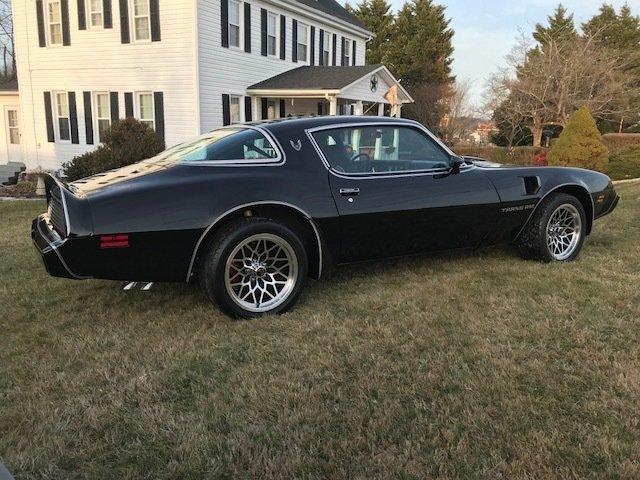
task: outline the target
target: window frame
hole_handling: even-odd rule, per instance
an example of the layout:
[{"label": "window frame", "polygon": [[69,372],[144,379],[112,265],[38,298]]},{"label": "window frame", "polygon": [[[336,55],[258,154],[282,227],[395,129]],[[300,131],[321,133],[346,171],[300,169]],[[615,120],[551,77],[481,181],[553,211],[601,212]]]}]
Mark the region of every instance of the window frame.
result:
[{"label": "window frame", "polygon": [[[229,48],[240,50],[244,50],[244,42],[243,13],[244,9],[242,0],[229,0],[228,2],[229,8],[227,17],[227,37]],[[231,10],[233,4],[237,4],[238,8],[238,25],[232,23],[231,18]],[[238,45],[232,44],[231,39],[231,27],[233,26],[238,28]]]},{"label": "window frame", "polygon": [[[152,41],[151,36],[151,9],[150,0],[143,0],[147,5],[147,15],[142,15],[136,16],[135,9],[135,0],[129,0],[129,8],[131,13],[130,17],[131,31],[131,39],[133,43],[148,43]],[[148,18],[148,27],[147,31],[148,37],[143,39],[138,38],[137,34],[136,23],[137,18]]]},{"label": "window frame", "polygon": [[[92,11],[92,0],[85,0],[86,9],[87,13],[87,25],[89,29],[104,29],[104,4],[102,0],[99,1],[99,11]],[[93,23],[93,13],[100,13],[100,23],[96,24]]]},{"label": "window frame", "polygon": [[346,36],[344,40],[345,51],[343,52],[343,56],[345,59],[345,66],[352,66],[353,62],[352,57],[351,59],[352,53],[352,42],[354,41],[348,38]]},{"label": "window frame", "polygon": [[[331,66],[332,56],[332,36],[331,32],[325,30],[323,33],[323,50],[321,53],[323,60],[323,66]],[[327,59],[325,63],[324,59],[324,55],[325,51],[327,54]]]},{"label": "window frame", "polygon": [[[69,94],[67,91],[53,91],[52,94],[54,103],[53,107],[55,120],[54,124],[55,132],[55,136],[59,143],[71,143],[71,122],[70,117]],[[63,139],[61,135],[60,120],[66,118],[67,128],[69,139]],[[66,116],[60,114],[60,107],[59,96],[63,94],[66,98]]]},{"label": "window frame", "polygon": [[[105,120],[105,119],[109,121],[109,128],[112,124],[111,117],[111,106],[110,91],[96,91],[92,92],[93,102],[93,117],[92,121],[96,122],[95,123],[94,134],[94,142],[98,144],[102,143],[102,140],[100,138],[100,120]],[[108,114],[107,117],[99,117],[98,95],[105,95],[107,99]]]},{"label": "window frame", "polygon": [[[406,176],[434,175],[446,173],[450,171],[450,167],[415,170],[410,170],[394,172],[376,172],[356,173],[340,172],[334,169],[331,165],[313,134],[326,130],[350,129],[357,128],[382,127],[394,127],[414,129],[423,135],[432,142],[449,157],[450,163],[457,155],[451,150],[439,139],[431,132],[422,125],[416,122],[411,121],[409,122],[381,122],[337,123],[306,129],[305,132],[312,143],[322,162],[329,172],[335,176],[345,178],[359,178],[363,179],[372,178],[394,178]],[[476,168],[476,165],[468,165],[461,165],[460,174]]]},{"label": "window frame", "polygon": [[[151,91],[140,91],[134,93],[134,115],[141,123],[148,122],[152,123],[152,128],[155,133],[156,129],[155,108],[154,93]],[[151,119],[142,119],[142,106],[141,97],[144,95],[149,95],[151,98],[151,103],[152,115]]]},{"label": "window frame", "polygon": [[215,166],[226,167],[261,166],[280,166],[286,164],[286,158],[280,145],[272,134],[267,130],[262,127],[254,125],[240,125],[231,125],[218,128],[208,133],[212,133],[216,131],[229,129],[236,130],[253,130],[262,134],[270,144],[276,153],[276,157],[267,159],[233,159],[227,160],[197,161],[179,160],[179,164],[194,166],[215,167]]},{"label": "window frame", "polygon": [[[44,2],[46,29],[46,34],[47,46],[55,47],[59,47],[63,46],[64,42],[63,22],[62,17],[62,0],[47,0]],[[59,22],[53,23],[50,21],[49,6],[54,3],[58,3]],[[60,39],[59,43],[53,43],[52,39],[51,30],[51,25],[59,25],[60,29]]]},{"label": "window frame", "polygon": [[[6,121],[7,137],[7,141],[8,145],[21,145],[20,122],[19,108],[14,106],[6,106],[5,111]],[[17,142],[12,142],[12,131],[17,129]],[[11,112],[15,112],[15,125],[11,125]]]},{"label": "window frame", "polygon": [[[267,56],[274,58],[279,58],[280,52],[280,44],[279,40],[280,32],[280,23],[279,19],[280,15],[271,11],[267,11]],[[271,36],[269,33],[269,19],[274,17],[275,30],[273,36],[275,40],[275,51],[272,55],[269,51],[269,37]]]},{"label": "window frame", "polygon": [[[236,94],[229,94],[229,114],[230,126],[235,126],[244,122],[244,113],[243,96]],[[238,104],[238,120],[234,122],[232,115],[232,104],[233,100],[237,100]]]},{"label": "window frame", "polygon": [[[297,62],[305,63],[309,63],[310,47],[310,25],[306,23],[301,21],[297,21],[296,44],[296,58]],[[304,59],[300,58],[299,47],[300,45],[304,45],[306,54]],[[306,28],[306,34],[304,37],[305,43],[300,42],[301,38],[300,32],[301,28]]]}]

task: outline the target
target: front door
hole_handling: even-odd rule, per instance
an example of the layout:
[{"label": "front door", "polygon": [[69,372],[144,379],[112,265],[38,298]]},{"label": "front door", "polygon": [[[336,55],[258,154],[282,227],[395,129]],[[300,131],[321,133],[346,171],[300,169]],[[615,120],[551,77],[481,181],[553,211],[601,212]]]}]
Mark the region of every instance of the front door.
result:
[{"label": "front door", "polygon": [[499,214],[500,199],[492,183],[480,169],[470,165],[462,167],[458,173],[450,171],[451,155],[422,129],[405,124],[380,123],[320,130],[312,133],[331,168],[330,187],[340,215],[341,231],[341,261],[345,262],[478,246],[495,223]]},{"label": "front door", "polygon": [[19,111],[17,106],[7,106],[5,109],[5,124],[8,162],[21,162],[22,158],[20,144],[20,136]]}]

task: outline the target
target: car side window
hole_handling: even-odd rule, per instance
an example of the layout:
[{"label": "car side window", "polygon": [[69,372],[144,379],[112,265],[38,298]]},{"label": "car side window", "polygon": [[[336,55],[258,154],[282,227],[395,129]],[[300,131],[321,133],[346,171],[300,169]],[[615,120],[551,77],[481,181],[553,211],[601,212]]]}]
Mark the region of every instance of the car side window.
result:
[{"label": "car side window", "polygon": [[388,125],[390,126],[368,126],[348,127],[317,131],[312,135],[332,168],[340,173],[356,174],[418,171],[449,168],[450,155],[431,138],[418,129],[408,126]]},{"label": "car side window", "polygon": [[168,159],[189,162],[204,162],[250,160],[270,160],[278,158],[278,152],[267,138],[258,130],[244,128],[242,129],[222,129],[211,132],[200,137],[193,142],[183,144],[173,151]]}]

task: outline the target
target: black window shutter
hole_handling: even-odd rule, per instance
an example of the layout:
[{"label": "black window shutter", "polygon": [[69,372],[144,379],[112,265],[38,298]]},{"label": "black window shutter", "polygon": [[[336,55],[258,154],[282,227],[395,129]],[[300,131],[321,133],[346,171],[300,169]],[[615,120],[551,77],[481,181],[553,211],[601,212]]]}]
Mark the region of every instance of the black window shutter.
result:
[{"label": "black window shutter", "polygon": [[228,0],[221,0],[221,46],[229,48],[228,20],[228,11],[229,7],[228,4]]},{"label": "black window shutter", "polygon": [[39,47],[46,47],[46,41],[44,21],[43,0],[36,0],[36,8],[37,20],[39,43]]},{"label": "black window shutter", "polygon": [[231,124],[230,113],[230,98],[228,94],[222,94],[222,106],[223,120],[223,124],[224,126],[229,125]]},{"label": "black window shutter", "polygon": [[311,25],[310,30],[310,54],[309,52],[310,58],[310,65],[314,65],[315,63],[315,27]]},{"label": "black window shutter", "polygon": [[86,28],[86,17],[85,4],[85,0],[77,0],[78,22],[78,29],[81,30],[85,30]]},{"label": "black window shutter", "polygon": [[252,98],[248,96],[245,96],[244,104],[245,114],[245,121],[247,122],[252,121]]},{"label": "black window shutter", "polygon": [[51,94],[50,92],[44,92],[45,119],[46,120],[47,138],[48,142],[55,142],[55,136],[54,132],[52,111]]},{"label": "black window shutter", "polygon": [[119,107],[118,92],[110,92],[110,98],[111,122],[114,123],[118,121],[119,119]]},{"label": "black window shutter", "polygon": [[121,43],[125,44],[130,42],[129,21],[128,4],[128,0],[119,0],[120,18],[121,39]]},{"label": "black window shutter", "polygon": [[285,118],[285,101],[284,99],[280,99],[279,103],[280,111],[280,118]]},{"label": "black window shutter", "polygon": [[112,10],[112,0],[103,0],[103,25],[105,29],[110,29],[113,27]]},{"label": "black window shutter", "polygon": [[285,61],[286,58],[286,18],[283,14],[280,17],[280,58]]},{"label": "black window shutter", "polygon": [[68,0],[61,0],[61,6],[62,20],[61,18],[62,24],[62,29],[63,45],[68,46],[71,44],[70,39],[69,11]]},{"label": "black window shutter", "polygon": [[83,92],[84,113],[85,129],[86,139],[86,143],[92,145],[94,142],[93,124],[92,109],[92,103],[91,92]]},{"label": "black window shutter", "polygon": [[293,62],[297,62],[297,20],[293,19],[292,20],[292,60]]},{"label": "black window shutter", "polygon": [[355,66],[356,64],[356,58],[357,48],[356,46],[357,44],[355,40],[353,40],[352,43],[352,65]]},{"label": "black window shutter", "polygon": [[319,48],[318,65],[322,66],[323,64],[324,66],[324,58],[323,54],[324,50],[324,31],[323,29],[319,29]]},{"label": "black window shutter", "polygon": [[244,2],[244,48],[245,52],[250,53],[251,51],[251,6],[249,2]]},{"label": "black window shutter", "polygon": [[268,119],[268,99],[266,98],[261,98],[261,115],[263,120]]},{"label": "black window shutter", "polygon": [[345,50],[346,52],[346,39],[343,37],[341,37],[341,65],[344,66],[346,65]]},{"label": "black window shutter", "polygon": [[125,117],[128,118],[133,118],[134,116],[133,99],[133,93],[131,92],[125,92],[124,94],[125,110]]},{"label": "black window shutter", "polygon": [[267,9],[261,9],[261,52],[262,56],[267,56]]},{"label": "black window shutter", "polygon": [[332,60],[332,64],[333,66],[337,65],[336,61],[337,57],[337,34],[333,34],[333,39]]},{"label": "black window shutter", "polygon": [[154,92],[154,101],[155,123],[155,132],[164,142],[165,138],[165,130],[164,107],[164,103],[163,92]]},{"label": "black window shutter", "polygon": [[159,0],[150,0],[149,7],[150,5],[150,11],[151,33],[151,40],[155,42],[156,41],[161,41],[160,21],[159,4]]},{"label": "black window shutter", "polygon": [[68,92],[69,114],[71,133],[71,140],[73,144],[79,144],[78,125],[77,111],[76,102],[76,97],[75,92]]}]

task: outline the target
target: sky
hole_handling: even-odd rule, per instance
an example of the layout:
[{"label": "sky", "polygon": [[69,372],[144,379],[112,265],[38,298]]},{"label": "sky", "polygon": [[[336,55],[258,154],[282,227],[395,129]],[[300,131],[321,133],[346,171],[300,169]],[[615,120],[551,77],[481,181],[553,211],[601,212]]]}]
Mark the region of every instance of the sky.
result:
[{"label": "sky", "polygon": [[[482,102],[482,95],[487,81],[492,74],[505,64],[504,58],[513,47],[521,31],[530,35],[536,23],[545,21],[547,16],[558,6],[559,0],[435,0],[447,8],[447,15],[451,20],[452,27],[455,31],[454,42],[455,48],[453,70],[458,79],[469,81],[471,85],[471,102],[479,106]],[[577,24],[584,22],[599,10],[602,0],[562,0],[563,5],[574,14]],[[630,6],[635,14],[640,14],[640,0],[605,0],[610,4],[619,7],[626,3]],[[404,0],[389,0],[394,10],[401,8]],[[359,2],[351,0],[351,4]]]}]

